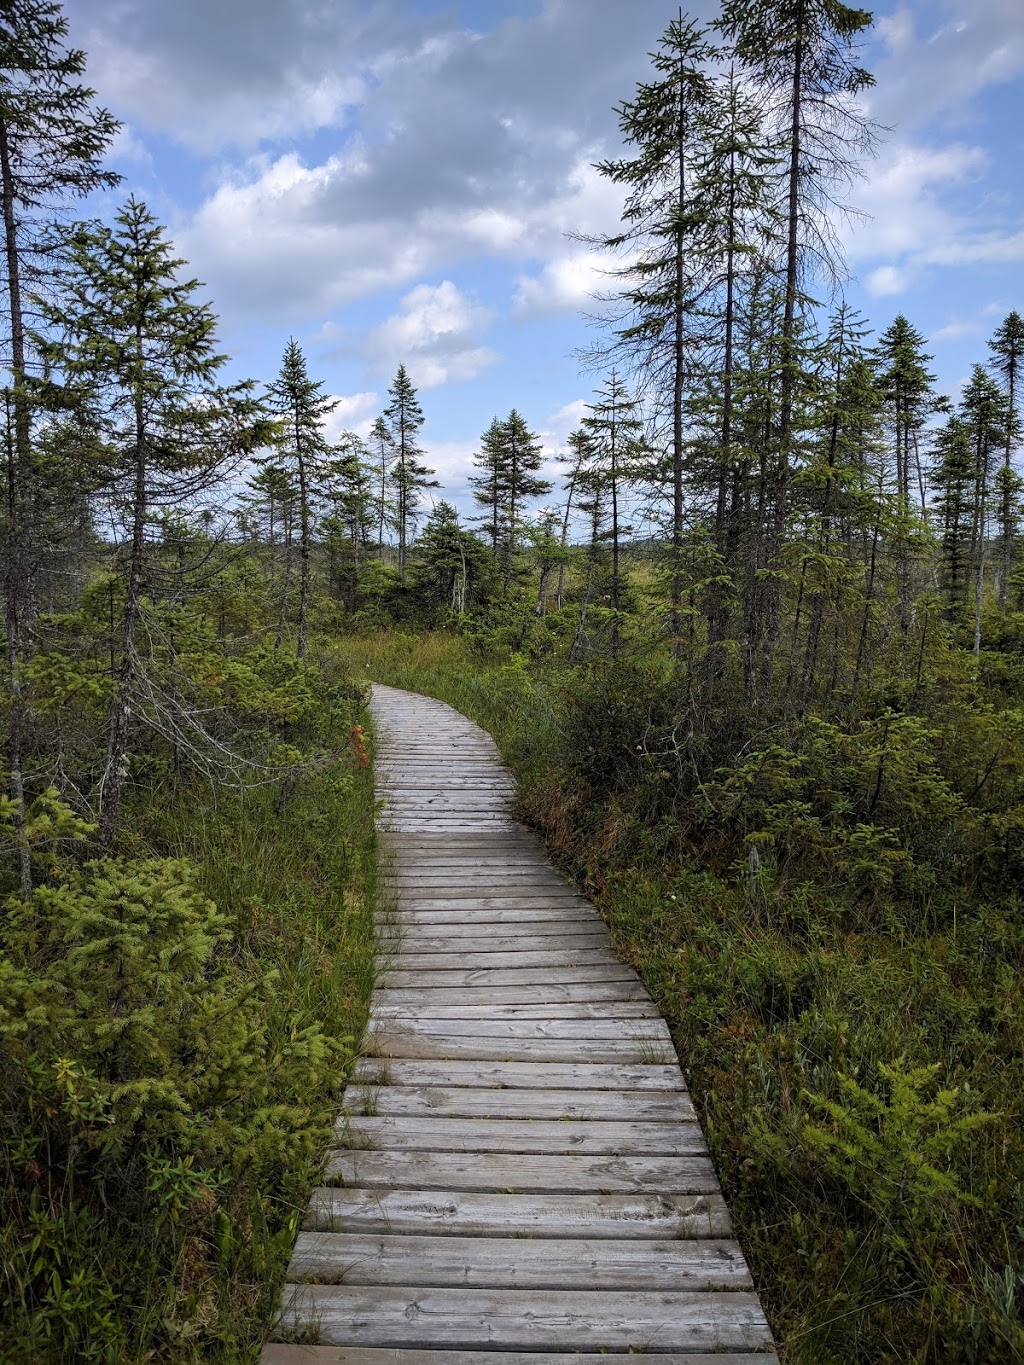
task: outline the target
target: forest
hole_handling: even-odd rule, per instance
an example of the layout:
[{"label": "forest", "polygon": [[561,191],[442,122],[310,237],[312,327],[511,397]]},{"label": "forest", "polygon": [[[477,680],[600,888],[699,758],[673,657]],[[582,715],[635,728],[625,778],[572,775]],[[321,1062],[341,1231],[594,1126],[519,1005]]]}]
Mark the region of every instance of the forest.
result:
[{"label": "forest", "polygon": [[150,207],[131,195],[106,219],[80,215],[120,181],[105,163],[118,123],[99,103],[59,3],[11,0],[0,19],[0,200],[3,212],[3,787],[0,828],[0,1359],[21,1362],[255,1361],[373,989],[374,817],[369,680],[448,700],[494,734],[518,782],[520,814],[597,905],[670,1024],[742,1242],[784,1359],[798,1365],[1024,1361],[1024,905],[1024,482],[1019,474],[1024,317],[1012,310],[998,323],[959,395],[940,393],[924,335],[904,315],[875,325],[846,304],[837,222],[882,132],[860,110],[874,77],[858,63],[872,15],[834,0],[726,0],[713,24],[669,17],[643,82],[617,108],[623,155],[597,167],[624,200],[618,232],[589,243],[609,258],[601,325],[583,358],[593,395],[551,478],[522,393],[478,436],[471,516],[457,510],[430,469],[416,375],[400,366],[368,435],[327,436],[336,402],[296,341],[284,338],[277,376],[229,384],[214,309]]}]

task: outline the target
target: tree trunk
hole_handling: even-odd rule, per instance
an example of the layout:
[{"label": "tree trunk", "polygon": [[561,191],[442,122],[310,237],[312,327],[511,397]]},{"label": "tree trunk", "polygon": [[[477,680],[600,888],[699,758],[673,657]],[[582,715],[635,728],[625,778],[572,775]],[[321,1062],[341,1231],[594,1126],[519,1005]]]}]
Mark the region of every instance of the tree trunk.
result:
[{"label": "tree trunk", "polygon": [[143,403],[140,395],[136,400],[136,447],[132,543],[125,605],[122,623],[122,656],[120,674],[111,708],[107,756],[100,794],[100,837],[104,849],[109,849],[116,834],[123,783],[127,767],[130,724],[138,673],[136,646],[138,623],[140,618],[145,548],[145,532],[147,513],[147,466]]},{"label": "tree trunk", "polygon": [[13,444],[8,446],[7,491],[8,530],[5,617],[7,644],[7,680],[10,699],[10,719],[8,741],[9,786],[14,805],[19,864],[19,887],[23,898],[32,893],[31,858],[27,837],[23,767],[24,734],[28,711],[20,676],[28,654],[28,634],[32,615],[31,584],[27,538],[28,485],[31,466],[31,439],[30,416],[26,391],[26,352],[14,186],[7,121],[0,117],[0,188],[2,192],[13,389]]}]

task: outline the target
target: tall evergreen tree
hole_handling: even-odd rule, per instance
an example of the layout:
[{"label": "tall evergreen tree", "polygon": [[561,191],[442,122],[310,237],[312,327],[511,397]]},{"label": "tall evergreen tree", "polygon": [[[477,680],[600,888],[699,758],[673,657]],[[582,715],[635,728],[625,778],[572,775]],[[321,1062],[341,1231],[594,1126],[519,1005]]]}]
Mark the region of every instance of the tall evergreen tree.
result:
[{"label": "tall evergreen tree", "polygon": [[292,338],[286,347],[279,376],[268,392],[268,406],[278,419],[279,433],[275,446],[277,461],[292,473],[297,496],[300,572],[297,635],[297,656],[304,659],[307,647],[309,606],[311,590],[311,541],[317,505],[322,495],[322,472],[331,449],[324,433],[324,422],[338,404],[323,393],[324,382],[311,380],[301,347]]},{"label": "tall evergreen tree", "polygon": [[620,314],[609,356],[643,377],[671,432],[669,458],[672,634],[680,637],[685,527],[685,430],[688,391],[696,369],[696,354],[707,341],[698,307],[710,286],[705,248],[707,215],[692,194],[688,177],[704,115],[712,99],[707,65],[715,54],[701,29],[682,14],[669,25],[651,59],[658,79],[638,85],[635,97],[618,108],[620,130],[627,147],[637,149],[631,156],[597,163],[599,172],[627,192],[620,233],[592,240],[600,248],[624,253],[628,260],[618,273]]},{"label": "tall evergreen tree", "polygon": [[[838,255],[833,224],[838,198],[857,172],[858,157],[872,150],[875,131],[856,106],[856,97],[875,82],[856,59],[857,43],[873,21],[869,12],[832,0],[726,0],[717,27],[733,45],[736,57],[768,103],[768,119],[778,128],[784,156],[779,184],[784,236],[782,272],[783,301],[779,343],[779,387],[769,544],[770,559],[776,559],[783,545],[788,507],[789,487],[796,456],[797,412],[802,369],[801,334],[811,301],[803,285],[810,276],[836,272]],[[765,579],[764,619],[766,667],[771,668],[771,652],[778,633],[781,589],[777,574]]]},{"label": "tall evergreen tree", "polygon": [[538,476],[543,461],[543,448],[537,436],[530,431],[521,415],[514,408],[501,425],[501,444],[502,490],[505,501],[503,520],[503,537],[499,550],[502,572],[504,595],[508,596],[515,570],[515,560],[521,541],[524,503],[529,499],[545,495],[551,488],[550,482]]},{"label": "tall evergreen tree", "polygon": [[400,365],[393,383],[388,391],[391,400],[383,415],[394,456],[389,476],[390,482],[395,491],[396,509],[396,524],[399,538],[398,563],[400,583],[405,584],[408,548],[423,490],[441,486],[429,477],[435,472],[422,463],[422,451],[418,443],[418,433],[424,422],[424,416],[414,388],[404,366]]},{"label": "tall evergreen tree", "polygon": [[633,529],[623,522],[624,493],[637,476],[642,445],[642,425],[637,402],[614,369],[597,392],[581,424],[589,438],[590,476],[602,484],[609,519],[607,538],[611,548],[610,598],[612,613],[612,657],[618,656],[621,633],[620,613],[623,595],[621,564],[622,537]]},{"label": "tall evergreen tree", "polygon": [[1024,359],[1024,319],[1014,310],[1004,320],[989,343],[992,358],[990,364],[999,376],[1005,388],[1007,400],[1003,464],[997,476],[1002,559],[999,583],[999,606],[1005,608],[1008,585],[1012,571],[1017,519],[1021,488],[1019,477],[1013,469],[1013,453],[1020,440],[1022,426],[1018,406],[1018,393]]},{"label": "tall evergreen tree", "polygon": [[492,552],[498,556],[507,501],[507,471],[505,465],[505,441],[504,424],[496,415],[480,439],[480,448],[473,458],[473,467],[481,471],[469,479],[474,499],[485,511],[479,520],[490,539]]},{"label": "tall evergreen tree", "polygon": [[1004,447],[1007,422],[1007,402],[998,385],[981,365],[975,365],[961,400],[960,411],[972,444],[974,468],[974,511],[971,541],[975,577],[973,651],[976,667],[980,654],[982,610],[989,529],[990,495],[995,457]]},{"label": "tall evergreen tree", "polygon": [[35,337],[44,360],[64,378],[68,405],[86,412],[88,423],[100,438],[107,466],[103,486],[126,537],[119,550],[125,589],[119,629],[120,662],[113,680],[106,758],[99,784],[101,836],[108,846],[116,833],[120,800],[130,752],[132,726],[146,672],[140,632],[148,590],[149,536],[159,509],[193,506],[222,476],[226,467],[266,440],[271,431],[247,383],[226,390],[216,382],[225,357],[216,351],[216,318],[210,307],[196,298],[200,282],[179,277],[184,261],[175,258],[163,231],[144,204],[132,198],[118,215],[114,228],[82,226],[73,236],[61,299],[39,302],[49,334]]},{"label": "tall evergreen tree", "polygon": [[395,458],[392,435],[384,416],[377,416],[369,434],[369,443],[375,471],[374,478],[376,490],[375,503],[375,521],[377,529],[377,542],[378,558],[383,556],[385,529],[393,523],[393,507],[388,496],[389,474]]},{"label": "tall evergreen tree", "polygon": [[116,185],[121,177],[102,167],[102,158],[120,124],[95,102],[95,92],[82,83],[87,56],[66,43],[68,26],[60,4],[44,0],[7,0],[0,13],[0,207],[3,219],[7,366],[10,372],[11,438],[6,467],[6,489],[0,520],[3,536],[6,652],[6,682],[10,698],[7,762],[19,833],[21,892],[27,895],[31,888],[31,861],[25,838],[24,733],[27,712],[21,677],[29,654],[34,603],[33,584],[38,580],[42,519],[38,514],[45,472],[33,439],[33,403],[28,383],[32,363],[25,292],[51,282],[54,261],[46,245],[54,215],[93,190]]}]

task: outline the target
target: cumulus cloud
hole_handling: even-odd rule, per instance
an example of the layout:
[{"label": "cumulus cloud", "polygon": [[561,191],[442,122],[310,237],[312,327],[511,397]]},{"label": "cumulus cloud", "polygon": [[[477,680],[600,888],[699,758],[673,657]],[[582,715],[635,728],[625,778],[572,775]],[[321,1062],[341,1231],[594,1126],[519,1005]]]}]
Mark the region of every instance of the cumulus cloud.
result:
[{"label": "cumulus cloud", "polygon": [[405,364],[417,388],[428,389],[453,381],[470,379],[499,358],[495,351],[477,344],[473,333],[490,320],[490,314],[460,291],[451,281],[446,280],[435,286],[420,284],[402,299],[399,310],[371,332],[365,345],[368,353],[379,369],[389,374],[394,372],[400,363]]},{"label": "cumulus cloud", "polygon": [[337,395],[333,397],[337,405],[325,422],[325,433],[329,441],[337,442],[343,432],[352,432],[364,438],[368,436],[370,429],[382,406],[381,396],[375,390],[347,395]]},{"label": "cumulus cloud", "polygon": [[557,257],[546,264],[536,275],[520,275],[513,298],[513,309],[520,315],[542,316],[566,312],[576,312],[595,305],[595,296],[610,285],[607,276],[609,260],[597,251],[585,250]]}]

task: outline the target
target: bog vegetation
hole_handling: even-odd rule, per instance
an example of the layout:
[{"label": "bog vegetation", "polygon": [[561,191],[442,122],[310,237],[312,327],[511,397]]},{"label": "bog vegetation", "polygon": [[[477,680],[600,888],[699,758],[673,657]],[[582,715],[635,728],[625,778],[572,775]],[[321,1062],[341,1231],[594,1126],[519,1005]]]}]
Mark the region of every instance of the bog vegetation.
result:
[{"label": "bog vegetation", "polygon": [[372,987],[373,835],[362,684],[372,677],[448,699],[496,733],[520,780],[522,810],[597,901],[672,1025],[742,1238],[786,1358],[794,1362],[1002,1362],[1024,1358],[1024,999],[1024,706],[1021,420],[1022,317],[1008,314],[956,399],[937,392],[923,336],[902,316],[874,329],[842,300],[834,221],[876,137],[856,99],[873,82],[856,55],[871,16],[831,0],[727,0],[711,27],[673,19],[653,54],[650,77],[618,109],[624,153],[599,168],[624,194],[621,231],[592,243],[611,261],[591,402],[553,480],[528,419],[516,406],[482,432],[472,478],[475,518],[434,497],[415,380],[401,367],[369,436],[326,437],[332,401],[293,340],[273,381],[226,385],[213,311],[148,208],[132,198],[102,222],[77,220],[79,202],[117,185],[102,159],[117,126],[84,83],[85,55],[69,48],[59,4],[16,0],[0,29],[0,171],[4,240],[4,764],[0,1023],[0,1356],[17,1361],[254,1359]]}]

